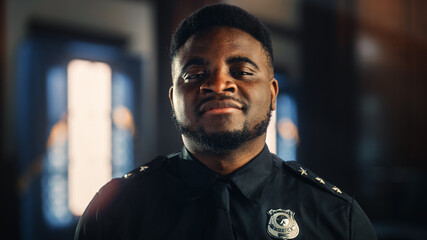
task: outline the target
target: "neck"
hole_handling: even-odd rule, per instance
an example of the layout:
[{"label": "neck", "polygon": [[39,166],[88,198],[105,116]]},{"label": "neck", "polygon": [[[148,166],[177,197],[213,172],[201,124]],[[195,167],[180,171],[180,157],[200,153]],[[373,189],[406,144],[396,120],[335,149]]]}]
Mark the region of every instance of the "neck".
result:
[{"label": "neck", "polygon": [[265,144],[266,134],[260,136],[241,145],[239,148],[225,152],[220,154],[209,151],[207,151],[199,145],[193,141],[184,137],[183,138],[184,144],[190,153],[206,166],[215,172],[221,175],[227,175],[233,172],[243,166],[260,153],[264,147]]}]

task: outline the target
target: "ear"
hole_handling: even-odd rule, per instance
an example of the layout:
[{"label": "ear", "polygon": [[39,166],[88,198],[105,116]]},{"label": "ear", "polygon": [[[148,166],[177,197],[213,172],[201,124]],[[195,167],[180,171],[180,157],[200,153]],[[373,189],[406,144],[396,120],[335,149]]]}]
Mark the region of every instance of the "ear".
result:
[{"label": "ear", "polygon": [[174,107],[173,98],[173,84],[169,89],[169,97],[172,108]]},{"label": "ear", "polygon": [[276,110],[276,101],[279,90],[278,81],[274,78],[273,78],[270,83],[271,98],[271,102],[272,110]]}]

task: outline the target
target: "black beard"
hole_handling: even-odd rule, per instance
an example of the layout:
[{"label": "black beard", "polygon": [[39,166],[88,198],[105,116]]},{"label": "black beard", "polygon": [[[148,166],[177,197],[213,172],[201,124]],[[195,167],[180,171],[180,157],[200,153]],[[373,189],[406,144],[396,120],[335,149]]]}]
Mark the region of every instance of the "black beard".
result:
[{"label": "black beard", "polygon": [[175,114],[174,109],[172,109],[172,118],[179,133],[187,137],[196,142],[207,151],[211,152],[218,155],[224,154],[239,147],[244,143],[264,134],[267,130],[268,125],[270,121],[271,115],[272,107],[270,104],[270,109],[267,113],[264,119],[255,125],[253,129],[250,129],[246,121],[242,130],[229,131],[225,132],[210,133],[206,133],[203,127],[200,127],[195,130],[193,130],[188,126],[178,121]]}]

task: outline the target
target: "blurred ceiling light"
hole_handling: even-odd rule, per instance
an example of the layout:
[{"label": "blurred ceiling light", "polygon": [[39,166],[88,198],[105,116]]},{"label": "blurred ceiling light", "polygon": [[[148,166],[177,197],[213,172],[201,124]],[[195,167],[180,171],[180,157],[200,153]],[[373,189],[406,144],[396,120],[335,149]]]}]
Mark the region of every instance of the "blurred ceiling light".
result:
[{"label": "blurred ceiling light", "polygon": [[357,54],[359,59],[363,62],[369,63],[378,62],[378,61],[381,56],[381,50],[379,46],[376,41],[372,38],[368,36],[364,35],[363,35],[358,38],[357,43]]}]

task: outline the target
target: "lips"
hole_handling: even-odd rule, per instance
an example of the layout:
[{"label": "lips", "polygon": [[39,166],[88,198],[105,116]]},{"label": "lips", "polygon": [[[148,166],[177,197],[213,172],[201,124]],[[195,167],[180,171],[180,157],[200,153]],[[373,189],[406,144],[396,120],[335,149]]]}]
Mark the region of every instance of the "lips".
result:
[{"label": "lips", "polygon": [[231,100],[220,100],[222,101],[215,100],[211,100],[201,105],[200,109],[200,113],[203,114],[206,112],[217,109],[220,109],[233,108],[241,110],[242,108],[242,106],[238,103],[235,102]]}]

